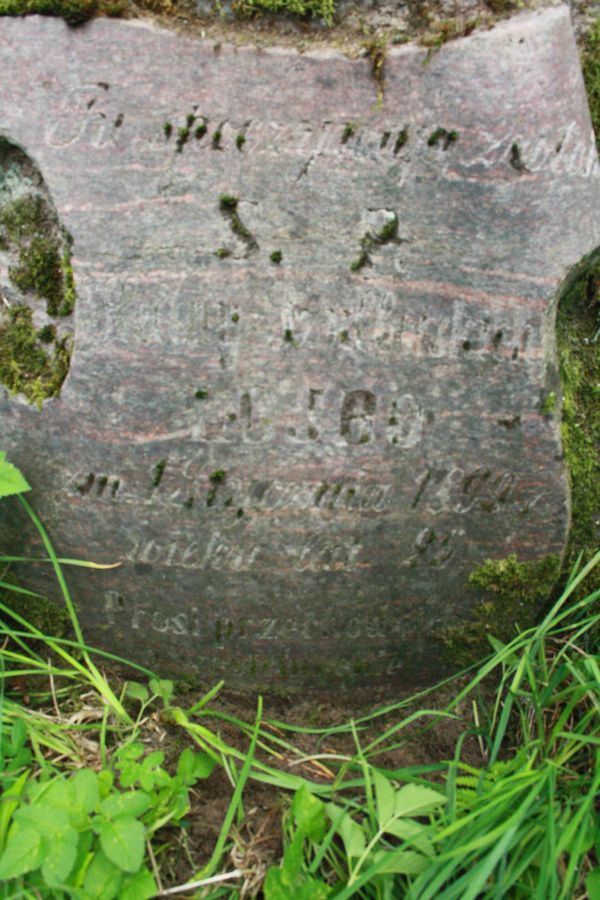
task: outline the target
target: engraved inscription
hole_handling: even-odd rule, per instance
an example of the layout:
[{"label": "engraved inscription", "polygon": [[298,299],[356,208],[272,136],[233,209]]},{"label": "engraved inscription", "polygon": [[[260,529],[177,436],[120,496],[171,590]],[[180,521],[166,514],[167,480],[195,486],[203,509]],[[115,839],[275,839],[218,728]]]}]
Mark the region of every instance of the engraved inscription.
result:
[{"label": "engraved inscription", "polygon": [[[441,626],[468,620],[485,596],[468,577],[485,560],[516,556],[525,562],[564,552],[569,526],[568,484],[560,444],[560,402],[551,414],[541,399],[561,392],[556,365],[556,313],[566,278],[600,254],[600,172],[566,6],[526,12],[440,50],[426,65],[424,48],[391,48],[386,58],[386,96],[380,105],[368,61],[335,53],[302,54],[287,48],[241,49],[103,19],[71,31],[58,20],[8,18],[0,35],[0,82],[5,136],[40,161],[71,244],[78,299],[71,368],[60,395],[37,411],[6,390],[0,400],[4,448],[39,493],[52,533],[62,534],[64,558],[87,557],[118,565],[89,575],[76,566],[70,574],[90,641],[117,651],[126,639],[132,658],[175,677],[178,667],[212,679],[222,674],[233,688],[272,688],[286,676],[293,688],[391,684],[394,676],[423,684],[448,674],[430,636]],[[20,539],[19,525],[0,509],[0,524],[11,546]],[[40,347],[50,334],[39,302],[32,323]],[[4,272],[7,310],[13,287],[16,272]],[[0,171],[0,191],[11,192],[11,171]],[[30,589],[42,590],[46,578],[32,569]],[[5,234],[17,226],[5,215]]]},{"label": "engraved inscription", "polygon": [[242,547],[234,538],[228,538],[220,531],[213,531],[207,540],[191,540],[175,530],[166,541],[149,539],[140,534],[129,536],[124,556],[130,562],[193,570],[248,571],[259,565],[263,571],[272,568],[288,567],[298,571],[321,571],[352,570],[360,567],[359,557],[363,546],[355,539],[341,540],[319,534],[304,534],[301,544],[281,541],[275,546],[271,543],[246,541]]},{"label": "engraved inscription", "polygon": [[375,396],[371,391],[357,390],[347,394],[344,399],[341,412],[340,433],[351,444],[359,444],[368,443],[374,438],[373,419],[377,405]]},{"label": "engraved inscription", "polygon": [[459,466],[448,469],[428,469],[420,480],[411,505],[414,510],[423,505],[432,516],[450,512],[463,515],[475,510],[490,513],[494,513],[505,507],[513,495],[515,484],[515,474],[505,471],[498,472],[482,467],[468,472]]}]

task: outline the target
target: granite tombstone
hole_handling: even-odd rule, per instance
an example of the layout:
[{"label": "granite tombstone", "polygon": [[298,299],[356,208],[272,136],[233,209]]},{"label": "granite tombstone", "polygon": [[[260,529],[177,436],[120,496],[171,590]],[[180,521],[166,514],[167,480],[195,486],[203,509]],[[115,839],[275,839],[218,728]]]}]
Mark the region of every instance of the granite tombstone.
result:
[{"label": "granite tombstone", "polygon": [[[137,23],[99,20],[76,30],[44,17],[0,21],[0,271],[5,384],[0,402],[1,445],[34,486],[32,497],[62,555],[122,564],[106,572],[69,571],[88,640],[159,669],[244,686],[328,687],[425,682],[447,670],[436,636],[442,627],[468,618],[481,597],[468,584],[469,574],[488,557],[533,560],[563,553],[569,526],[569,496],[557,416],[547,398],[559,395],[554,329],[557,299],[574,268],[600,245],[598,162],[568,10],[557,7],[522,15],[431,52],[413,45],[388,50],[383,82],[374,78],[370,58],[348,59],[337,52],[222,46]],[[36,370],[6,365],[7,341],[18,325],[29,338]],[[22,547],[21,524],[5,504],[2,533]],[[53,591],[48,569],[24,571],[25,582]]]}]

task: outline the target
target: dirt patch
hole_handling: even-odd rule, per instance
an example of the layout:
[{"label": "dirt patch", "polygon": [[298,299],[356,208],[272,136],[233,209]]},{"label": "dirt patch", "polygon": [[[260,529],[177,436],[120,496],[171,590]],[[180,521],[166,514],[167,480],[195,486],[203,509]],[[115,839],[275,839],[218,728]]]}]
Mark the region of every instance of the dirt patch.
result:
[{"label": "dirt patch", "polygon": [[[347,698],[341,704],[325,697],[296,700],[278,696],[265,698],[263,717],[264,742],[274,751],[258,750],[255,758],[276,769],[302,776],[317,784],[330,785],[341,770],[346,771],[337,795],[344,796],[343,780],[357,774],[358,762],[343,762],[354,758],[358,748],[349,723],[354,721],[359,743],[371,763],[392,773],[401,781],[402,770],[437,766],[441,781],[445,762],[454,758],[460,736],[474,727],[471,707],[466,703],[456,709],[453,717],[435,718],[432,711],[445,709],[466,681],[457,680],[420,699],[371,718],[364,719],[387,708],[381,702],[353,703]],[[185,883],[209,861],[235,788],[224,769],[219,766],[206,781],[199,784],[191,795],[192,805],[183,830],[165,833],[165,849],[160,865],[164,888]],[[281,858],[283,843],[281,816],[291,800],[292,795],[250,778],[243,794],[244,821],[232,830],[233,845],[229,866],[244,871],[245,896],[255,896],[268,867]],[[246,754],[249,744],[249,727],[256,715],[256,697],[225,691],[211,703],[211,711],[195,720],[218,735],[232,748]],[[484,762],[477,736],[469,735],[461,744],[460,759],[476,767]],[[173,748],[172,758],[176,758],[187,738],[180,728],[167,724],[167,738],[161,745],[169,757],[169,745]],[[198,698],[198,691],[188,691],[177,697],[173,704],[189,708]],[[394,732],[394,728],[421,709],[429,711]],[[248,724],[245,732],[232,719]],[[437,779],[435,770],[426,774],[432,781]],[[387,732],[387,740],[376,743]]]}]

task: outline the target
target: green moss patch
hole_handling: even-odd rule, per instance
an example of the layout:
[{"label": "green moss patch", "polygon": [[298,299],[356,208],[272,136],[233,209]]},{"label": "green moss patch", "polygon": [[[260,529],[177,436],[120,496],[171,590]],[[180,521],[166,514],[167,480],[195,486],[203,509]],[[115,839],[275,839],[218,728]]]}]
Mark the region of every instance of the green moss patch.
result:
[{"label": "green moss patch", "polygon": [[262,12],[287,13],[302,16],[315,16],[324,20],[328,26],[332,26],[335,7],[335,0],[234,0],[233,8],[237,15],[252,16]]},{"label": "green moss patch", "polygon": [[379,245],[383,245],[393,242],[398,242],[398,229],[399,223],[397,215],[393,214],[391,218],[387,220],[377,233],[366,232],[361,239],[361,248],[358,256],[350,263],[350,271],[357,272],[366,266],[372,265],[371,252]]},{"label": "green moss patch", "polygon": [[[570,566],[581,552],[586,560],[590,558],[600,542],[600,271],[599,264],[571,287],[560,302],[557,315],[557,333],[559,364],[563,392],[561,433],[564,453],[570,475],[572,502],[572,524],[567,561]],[[593,576],[596,587],[600,587],[600,573],[597,569]],[[589,590],[593,587],[588,579],[585,587]]]},{"label": "green moss patch", "polygon": [[583,71],[592,120],[598,144],[600,145],[600,19],[598,19],[593,26],[588,35],[583,50],[582,57]]},{"label": "green moss patch", "polygon": [[0,16],[23,16],[37,14],[63,18],[69,25],[76,26],[85,22],[100,12],[111,12],[99,4],[96,0],[0,0]]},{"label": "green moss patch", "polygon": [[[70,618],[66,609],[41,596],[25,596],[9,589],[0,590],[0,602],[19,615],[44,634],[56,637],[64,637],[70,634]],[[3,577],[6,582],[19,587],[19,580],[13,573],[9,573]]]},{"label": "green moss patch", "polygon": [[68,338],[59,341],[55,338],[51,350],[45,339],[47,333],[38,333],[34,325],[32,310],[27,306],[14,306],[7,310],[0,325],[0,380],[7,388],[11,395],[21,393],[31,402],[41,406],[43,400],[58,394],[69,369],[71,351]]},{"label": "green moss patch", "polygon": [[16,256],[16,264],[9,267],[9,277],[14,286],[22,293],[30,293],[45,301],[48,316],[67,316],[72,312],[76,299],[68,236],[61,230],[56,218],[44,197],[39,194],[28,194],[9,203],[0,213],[0,247]]},{"label": "green moss patch", "polygon": [[521,562],[514,554],[502,560],[487,560],[471,574],[469,581],[476,588],[486,592],[490,598],[477,606],[471,620],[460,625],[446,627],[439,632],[438,636],[445,644],[448,656],[457,666],[464,667],[488,655],[492,650],[487,636],[492,636],[502,641],[508,641],[521,631],[533,625],[540,605],[547,597],[559,576],[560,566],[558,557],[549,555],[538,561]]},{"label": "green moss patch", "polygon": [[[12,395],[19,393],[40,407],[44,400],[58,394],[69,369],[72,346],[72,333],[60,323],[72,313],[76,300],[75,284],[71,262],[71,238],[61,226],[51,204],[42,193],[29,193],[17,197],[0,208],[0,251],[5,255],[10,283],[18,295],[16,301],[12,291],[0,310],[0,381]],[[44,316],[52,317],[56,322],[43,321]],[[36,316],[42,316],[42,321],[36,325]]]},{"label": "green moss patch", "polygon": [[[219,208],[222,215],[227,219],[232,233],[242,241],[246,246],[248,253],[255,252],[258,248],[258,243],[254,236],[244,224],[241,219],[238,212],[238,207],[239,199],[232,195],[224,193],[219,196]],[[224,254],[220,254],[216,251],[220,258],[224,258]]]},{"label": "green moss patch", "polygon": [[[598,548],[600,531],[600,263],[567,288],[558,305],[556,328],[559,364],[562,388],[561,431],[563,449],[571,484],[572,520],[568,547],[561,576],[563,581],[581,554],[584,562],[590,559]],[[470,576],[470,583],[489,597],[475,608],[472,621],[442,629],[437,635],[445,644],[449,658],[459,666],[468,665],[490,652],[488,634],[505,641],[514,636],[517,628],[521,630],[534,624],[541,603],[548,597],[561,574],[557,558],[549,556],[537,562],[521,562],[514,555],[502,560],[488,560]],[[600,587],[600,572],[596,568],[581,587],[579,593],[585,595]],[[558,413],[558,398],[552,392],[542,402],[541,411],[545,416]]]}]

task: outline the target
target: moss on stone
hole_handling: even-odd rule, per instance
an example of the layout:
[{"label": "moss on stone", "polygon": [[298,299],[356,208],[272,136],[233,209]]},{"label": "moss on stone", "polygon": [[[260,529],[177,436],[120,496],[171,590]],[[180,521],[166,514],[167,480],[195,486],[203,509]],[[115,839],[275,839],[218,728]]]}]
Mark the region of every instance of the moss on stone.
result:
[{"label": "moss on stone", "polygon": [[334,0],[234,0],[233,6],[235,13],[241,16],[253,16],[260,12],[289,13],[300,16],[314,16],[323,19],[327,25],[332,26],[335,6]]},{"label": "moss on stone", "polygon": [[219,198],[219,207],[221,211],[225,213],[229,213],[233,212],[237,210],[238,202],[238,198],[232,195],[228,194],[221,194]]},{"label": "moss on stone", "polygon": [[458,132],[454,130],[449,131],[442,127],[438,127],[432,132],[428,138],[427,143],[428,146],[436,146],[441,145],[443,150],[447,150],[458,138]]},{"label": "moss on stone", "polygon": [[548,416],[552,416],[556,410],[557,404],[557,399],[556,394],[553,390],[544,397],[541,406],[541,411],[543,415]]},{"label": "moss on stone", "polygon": [[[431,50],[436,50],[442,47],[445,43],[470,34],[478,27],[490,24],[491,17],[485,14],[466,20],[460,16],[449,19],[439,20],[433,23],[433,27],[421,36],[419,42]],[[506,3],[512,6],[515,0],[496,0],[500,3]],[[487,5],[491,7],[493,0],[486,0]]]},{"label": "moss on stone", "polygon": [[69,25],[74,26],[80,25],[101,12],[109,14],[118,14],[124,10],[124,4],[118,10],[115,3],[108,4],[106,8],[95,0],[0,0],[0,16],[23,16],[36,14],[63,18]]},{"label": "moss on stone", "polygon": [[394,145],[394,156],[405,146],[408,141],[409,135],[409,131],[408,126],[404,126],[399,132]]},{"label": "moss on stone", "polygon": [[54,223],[54,218],[51,214],[49,209],[42,196],[38,194],[27,194],[18,198],[3,208],[0,214],[0,223],[7,239],[14,244],[20,245],[25,241],[36,236],[40,231],[44,231]]},{"label": "moss on stone", "polygon": [[23,293],[33,293],[37,298],[45,300],[48,316],[65,316],[71,313],[75,304],[76,296],[68,236],[63,231],[44,197],[39,194],[27,194],[6,205],[0,214],[0,232],[3,238],[2,249],[13,252],[17,257],[16,264],[9,267],[9,277],[16,288]]},{"label": "moss on stone", "polygon": [[28,245],[20,249],[18,264],[9,268],[9,276],[13,284],[23,293],[33,293],[47,302],[47,311],[49,315],[56,316],[62,304],[63,296],[63,280],[60,251],[57,242],[50,238],[44,237],[34,237]]},{"label": "moss on stone", "polygon": [[348,141],[354,134],[356,130],[356,123],[352,122],[347,122],[344,127],[341,138],[341,143],[345,145]]},{"label": "moss on stone", "polygon": [[248,251],[253,252],[258,249],[258,244],[253,235],[240,219],[238,212],[238,207],[239,199],[232,195],[224,193],[219,196],[219,208],[222,214],[228,221],[232,233],[245,243]]},{"label": "moss on stone", "polygon": [[63,253],[60,263],[62,275],[63,289],[63,294],[62,301],[58,310],[58,315],[64,317],[70,315],[74,308],[76,300],[76,294],[74,276],[72,265],[70,252],[68,250]]},{"label": "moss on stone", "polygon": [[42,341],[34,325],[32,311],[27,305],[12,307],[4,313],[3,319],[0,323],[0,380],[7,388],[11,395],[22,393],[30,403],[36,403],[40,408],[43,400],[58,394],[66,376],[70,365],[70,350],[67,339],[60,341],[54,340],[53,351],[47,351],[42,345]]},{"label": "moss on stone", "polygon": [[533,625],[540,605],[546,599],[557,579],[560,571],[559,557],[549,555],[537,561],[519,561],[517,555],[513,554],[504,559],[496,560],[488,559],[471,574],[469,581],[477,589],[485,592],[490,597],[476,607],[472,619],[460,625],[449,626],[440,630],[437,635],[445,644],[447,655],[452,662],[461,667],[469,665],[490,653],[492,649],[487,637],[491,636],[503,641],[509,641],[519,632]]},{"label": "moss on stone", "polygon": [[376,235],[376,241],[383,244],[388,243],[396,239],[398,231],[398,217],[394,214],[392,218],[387,221]]},{"label": "moss on stone", "polygon": [[592,27],[586,39],[582,54],[583,71],[592,121],[596,135],[597,142],[600,147],[600,17]]},{"label": "moss on stone", "polygon": [[[557,334],[559,365],[562,387],[562,411],[561,434],[565,458],[570,475],[572,503],[572,522],[566,566],[572,565],[579,553],[583,553],[584,559],[589,559],[600,543],[600,304],[600,264],[596,266],[570,287],[560,302],[557,315]],[[596,570],[585,584],[586,591],[600,586],[600,571]]]},{"label": "moss on stone", "polygon": [[[67,611],[64,607],[53,602],[44,597],[26,596],[10,590],[7,589],[0,591],[0,602],[19,615],[45,635],[56,637],[64,637],[70,633],[70,619]],[[19,585],[18,579],[11,573],[4,577],[4,581]]]},{"label": "moss on stone", "polygon": [[16,303],[0,310],[0,380],[12,395],[19,393],[40,407],[44,399],[58,394],[69,369],[73,337],[68,333],[61,333],[56,323],[46,323],[40,328],[34,324],[34,310],[38,301],[45,302],[47,316],[55,318],[70,316],[77,300],[71,258],[71,237],[61,226],[47,198],[42,193],[27,193],[0,207],[0,242],[2,252],[7,254],[8,274],[13,287],[22,295]]}]

